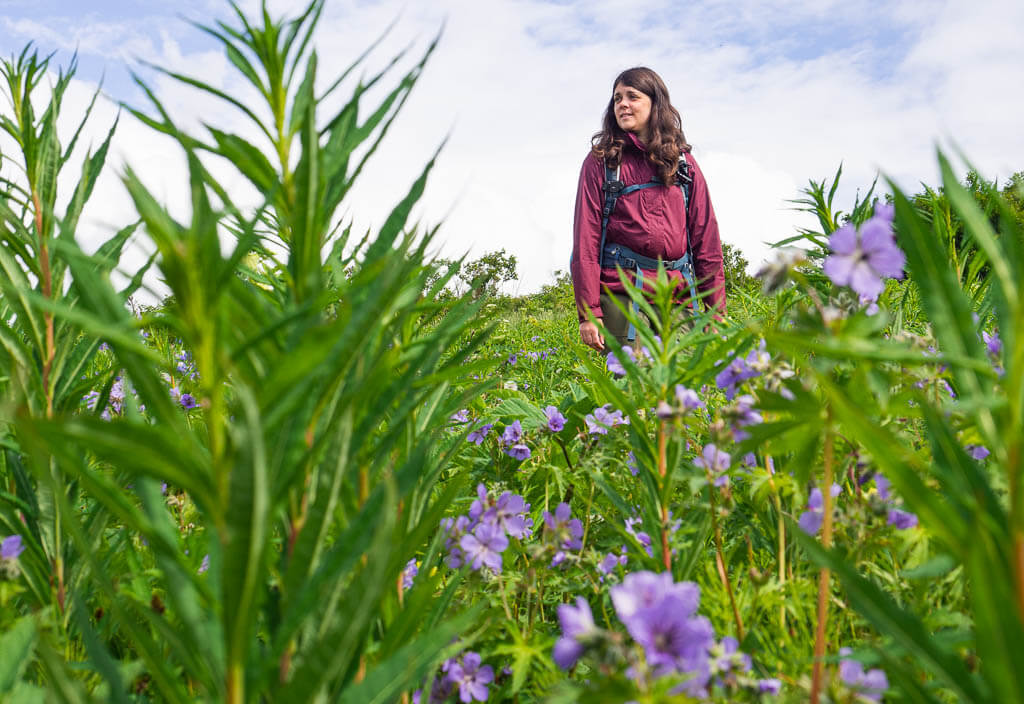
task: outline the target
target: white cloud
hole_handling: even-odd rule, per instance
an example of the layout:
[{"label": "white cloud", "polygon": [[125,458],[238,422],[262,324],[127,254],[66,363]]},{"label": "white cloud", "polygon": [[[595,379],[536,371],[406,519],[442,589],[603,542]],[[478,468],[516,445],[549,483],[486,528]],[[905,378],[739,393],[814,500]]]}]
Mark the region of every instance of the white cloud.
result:
[{"label": "white cloud", "polygon": [[[1017,125],[1024,110],[1024,95],[1017,88],[1024,71],[1024,49],[1014,31],[1024,24],[1024,6],[1013,0],[972,2],[917,0],[892,6],[868,0],[813,2],[740,0],[679,3],[661,0],[624,14],[621,0],[552,3],[539,0],[441,0],[429,3],[334,1],[328,3],[316,41],[323,79],[341,70],[397,16],[397,24],[368,64],[378,67],[411,41],[418,53],[444,23],[441,44],[404,111],[345,204],[359,229],[381,223],[444,137],[451,134],[417,215],[429,224],[445,218],[438,241],[446,257],[505,248],[520,259],[521,291],[535,290],[566,263],[571,245],[571,222],[577,173],[617,72],[630,65],[649,64],[665,77],[709,182],[724,240],[740,246],[755,266],[765,254],[763,242],[786,238],[805,217],[786,208],[807,180],[830,177],[842,160],[845,174],[837,202],[845,209],[881,168],[908,189],[936,178],[934,143],[955,141],[986,175],[1004,177],[1024,167],[1024,137]],[[110,24],[101,41],[81,43],[80,50],[145,56],[234,92],[244,85],[227,61],[184,22],[135,20]],[[182,159],[172,144],[126,118],[118,134],[116,158],[129,162],[167,203],[186,202]],[[239,114],[167,79],[152,82],[176,120],[195,129],[202,120],[253,134]],[[132,217],[114,173],[97,193],[91,223],[121,224]],[[14,17],[6,25],[56,47],[68,44],[45,28],[70,26]],[[216,171],[242,192],[245,185],[222,163]],[[271,2],[275,14],[299,9],[305,2]],[[207,5],[192,1],[181,12],[196,17]]]}]

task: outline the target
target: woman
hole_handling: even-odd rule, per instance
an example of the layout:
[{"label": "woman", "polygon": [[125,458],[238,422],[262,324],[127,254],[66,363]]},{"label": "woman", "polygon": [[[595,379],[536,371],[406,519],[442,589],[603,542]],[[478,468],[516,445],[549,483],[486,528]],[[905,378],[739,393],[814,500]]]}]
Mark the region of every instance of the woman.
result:
[{"label": "woman", "polygon": [[[718,228],[704,178],[682,133],[680,113],[672,106],[665,83],[654,71],[639,66],[622,72],[613,83],[613,94],[605,111],[602,130],[593,137],[591,151],[584,161],[579,179],[574,222],[574,252],[571,269],[582,342],[599,351],[604,350],[604,332],[616,337],[623,346],[634,335],[607,291],[618,297],[624,307],[630,303],[616,269],[616,262],[632,277],[652,278],[658,257],[665,261],[669,276],[688,292],[689,250],[701,301],[725,313],[724,271]],[[686,207],[679,175],[684,159],[692,182]],[[602,238],[603,209],[611,204]],[[619,194],[609,201],[606,183]],[[591,313],[599,324],[588,321]]]}]

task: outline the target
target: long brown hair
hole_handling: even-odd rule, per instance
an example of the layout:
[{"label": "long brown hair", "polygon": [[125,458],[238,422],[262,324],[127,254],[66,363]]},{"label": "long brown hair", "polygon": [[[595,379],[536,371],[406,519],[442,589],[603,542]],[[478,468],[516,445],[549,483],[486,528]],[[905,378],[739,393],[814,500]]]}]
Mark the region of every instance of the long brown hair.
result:
[{"label": "long brown hair", "polygon": [[[613,83],[613,93],[616,86],[622,85],[636,89],[651,99],[651,109],[648,127],[647,157],[667,186],[673,183],[681,153],[691,151],[691,146],[686,140],[682,130],[680,114],[671,104],[667,87],[659,75],[647,67],[634,67],[621,72]],[[614,96],[609,101],[604,113],[602,129],[592,137],[592,154],[613,167],[619,164],[623,146],[627,138],[626,133],[619,127],[614,115]]]}]

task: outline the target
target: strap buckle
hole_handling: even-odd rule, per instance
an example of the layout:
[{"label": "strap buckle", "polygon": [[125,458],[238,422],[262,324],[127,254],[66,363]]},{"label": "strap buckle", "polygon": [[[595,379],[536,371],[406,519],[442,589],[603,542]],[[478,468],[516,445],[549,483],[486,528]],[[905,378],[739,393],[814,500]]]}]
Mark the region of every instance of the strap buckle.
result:
[{"label": "strap buckle", "polygon": [[603,189],[606,193],[613,194],[617,195],[623,190],[624,186],[623,182],[618,180],[613,180],[611,181],[606,181],[603,185]]}]

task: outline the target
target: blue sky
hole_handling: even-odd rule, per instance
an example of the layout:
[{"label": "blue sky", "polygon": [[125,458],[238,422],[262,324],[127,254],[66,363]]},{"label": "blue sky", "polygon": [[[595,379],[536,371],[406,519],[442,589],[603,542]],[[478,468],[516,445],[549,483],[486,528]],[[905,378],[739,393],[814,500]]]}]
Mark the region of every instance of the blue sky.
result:
[{"label": "blue sky", "polygon": [[[349,200],[347,213],[360,228],[377,225],[407,188],[416,169],[450,136],[418,214],[428,225],[444,219],[438,244],[447,256],[506,248],[520,259],[521,291],[534,290],[565,264],[570,247],[575,180],[617,72],[632,65],[648,65],[664,76],[708,181],[724,240],[740,247],[755,265],[767,254],[766,242],[781,240],[806,221],[787,204],[809,180],[829,177],[844,163],[840,202],[844,206],[881,171],[908,189],[936,179],[935,145],[958,146],[990,178],[1024,170],[1024,133],[1018,127],[1024,108],[1024,45],[1016,35],[1024,23],[1024,4],[1018,0],[902,0],[816,0],[648,0],[641,10],[617,0],[378,0],[329,0],[316,40],[324,78],[341,69],[394,19],[395,27],[367,66],[379,66],[410,41],[421,50],[444,23],[443,41],[405,110]],[[114,2],[110,0],[0,0],[0,54],[8,56],[30,40],[63,64],[78,47],[80,85],[70,98],[84,103],[101,75],[110,100],[142,104],[128,71],[138,69],[182,122],[198,129],[202,120],[232,129],[246,129],[237,115],[139,66],[140,58],[199,77],[227,90],[237,90],[240,83],[216,44],[182,19],[234,21],[225,2],[201,0]],[[121,120],[110,174],[102,183],[82,237],[93,240],[132,217],[115,173],[128,162],[172,205],[184,197],[181,156],[129,117]],[[97,111],[96,140],[116,114],[111,102]],[[298,10],[301,2],[270,1],[273,14]]]}]

